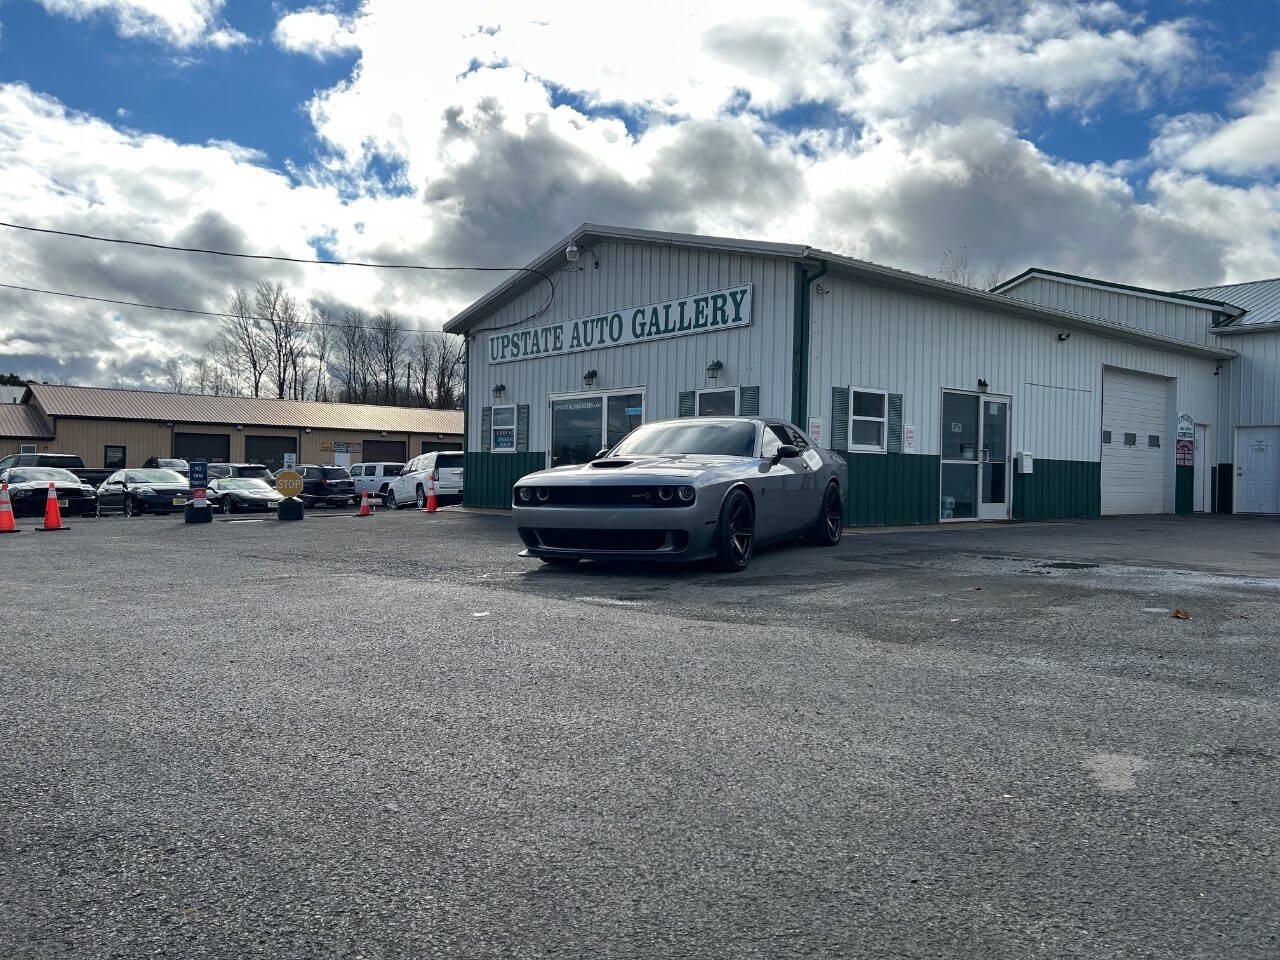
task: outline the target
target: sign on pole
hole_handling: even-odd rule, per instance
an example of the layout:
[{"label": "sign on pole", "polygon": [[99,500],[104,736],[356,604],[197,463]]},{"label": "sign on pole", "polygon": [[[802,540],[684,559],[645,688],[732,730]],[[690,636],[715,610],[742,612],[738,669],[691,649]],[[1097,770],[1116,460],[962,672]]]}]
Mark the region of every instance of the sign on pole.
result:
[{"label": "sign on pole", "polygon": [[192,497],[198,507],[204,507],[206,498],[208,475],[208,462],[203,460],[194,460],[189,462],[189,482],[192,492]]},{"label": "sign on pole", "polygon": [[302,493],[303,487],[303,480],[301,476],[292,470],[283,470],[276,478],[276,489],[283,497],[295,497]]},{"label": "sign on pole", "polygon": [[295,469],[297,462],[297,452],[287,452],[283,454],[283,469],[291,471]]}]

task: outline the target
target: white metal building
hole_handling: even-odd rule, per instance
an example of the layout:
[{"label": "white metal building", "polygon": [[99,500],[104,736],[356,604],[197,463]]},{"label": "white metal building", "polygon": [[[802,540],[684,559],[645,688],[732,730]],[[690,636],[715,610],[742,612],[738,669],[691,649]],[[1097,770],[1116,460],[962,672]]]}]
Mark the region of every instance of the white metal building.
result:
[{"label": "white metal building", "polygon": [[[847,521],[859,524],[1079,517],[1118,513],[1231,509],[1238,420],[1226,410],[1242,388],[1233,374],[1248,308],[1219,291],[1168,294],[1034,269],[988,293],[807,247],[585,224],[445,325],[467,338],[467,500],[475,504],[508,506],[512,482],[533,469],[586,460],[642,421],[736,411],[789,418],[851,464]],[[1280,371],[1261,372],[1274,391]],[[1280,412],[1255,415],[1278,425]],[[553,298],[539,273],[554,278]]]}]

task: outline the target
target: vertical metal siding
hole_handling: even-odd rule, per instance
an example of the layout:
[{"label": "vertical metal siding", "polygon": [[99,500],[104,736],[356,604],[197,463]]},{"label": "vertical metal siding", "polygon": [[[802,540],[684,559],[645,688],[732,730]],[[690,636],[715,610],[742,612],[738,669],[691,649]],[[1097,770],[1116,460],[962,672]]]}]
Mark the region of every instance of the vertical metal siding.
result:
[{"label": "vertical metal siding", "polygon": [[1210,330],[1214,309],[1139,294],[1050,278],[1033,276],[1017,286],[1003,292],[1009,297],[1202,344],[1218,344],[1218,339]]},{"label": "vertical metal siding", "polygon": [[1220,338],[1224,345],[1239,352],[1240,356],[1225,364],[1222,377],[1223,421],[1231,428],[1219,431],[1215,444],[1218,462],[1234,463],[1235,427],[1280,425],[1280,330],[1271,330]]},{"label": "vertical metal siding", "polygon": [[[549,312],[536,320],[520,322],[545,303],[545,285],[535,287],[498,310],[477,327],[468,350],[472,411],[470,449],[479,449],[479,407],[492,403],[492,387],[500,382],[507,387],[502,402],[530,404],[529,450],[545,451],[549,443],[548,394],[583,392],[582,376],[589,368],[598,371],[594,389],[645,387],[645,421],[676,417],[679,391],[712,386],[704,370],[715,359],[724,364],[720,385],[759,385],[761,414],[789,416],[791,395],[791,347],[794,283],[792,263],[788,260],[631,242],[606,242],[592,249],[601,264],[597,271],[587,251],[574,267],[557,273],[557,295]],[[557,321],[597,315],[670,298],[696,294],[747,282],[753,283],[752,325],[745,329],[709,332],[656,341],[499,364],[487,362],[487,336],[497,328],[526,329]]]},{"label": "vertical metal siding", "polygon": [[[877,388],[904,394],[903,421],[916,427],[916,453],[939,455],[941,394],[944,387],[975,391],[979,377],[989,382],[988,392],[1012,397],[1011,451],[1027,451],[1042,459],[1099,462],[1103,368],[1112,366],[1176,380],[1176,400],[1170,415],[1190,411],[1200,423],[1216,425],[1218,378],[1214,376],[1215,362],[1076,331],[1063,343],[1052,325],[866,285],[830,275],[822,281],[829,294],[813,296],[810,413],[829,422],[832,386]],[[1173,448],[1169,448],[1169,490],[1173,489]],[[1173,436],[1177,424],[1170,422],[1167,435]]]}]

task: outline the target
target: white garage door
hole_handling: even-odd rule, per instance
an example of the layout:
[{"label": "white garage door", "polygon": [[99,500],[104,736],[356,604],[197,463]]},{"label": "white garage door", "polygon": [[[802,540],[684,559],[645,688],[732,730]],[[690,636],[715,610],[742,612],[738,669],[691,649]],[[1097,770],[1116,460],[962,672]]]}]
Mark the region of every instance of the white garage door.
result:
[{"label": "white garage door", "polygon": [[1170,417],[1168,406],[1169,381],[1107,368],[1104,372],[1101,475],[1101,506],[1103,514],[1161,513],[1165,510],[1165,489],[1169,463],[1174,454],[1174,442],[1169,433]]}]

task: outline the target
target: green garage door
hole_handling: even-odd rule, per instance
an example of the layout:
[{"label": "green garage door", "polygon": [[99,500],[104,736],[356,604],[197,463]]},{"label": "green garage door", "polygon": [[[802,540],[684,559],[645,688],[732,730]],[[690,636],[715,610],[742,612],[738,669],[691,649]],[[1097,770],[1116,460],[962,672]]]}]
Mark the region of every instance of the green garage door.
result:
[{"label": "green garage door", "polygon": [[245,435],[245,460],[250,463],[260,463],[270,468],[273,472],[283,468],[285,453],[297,453],[297,437]]},{"label": "green garage door", "polygon": [[209,462],[228,462],[230,450],[230,434],[211,434],[175,432],[173,436],[173,456],[187,460],[205,460]]}]

